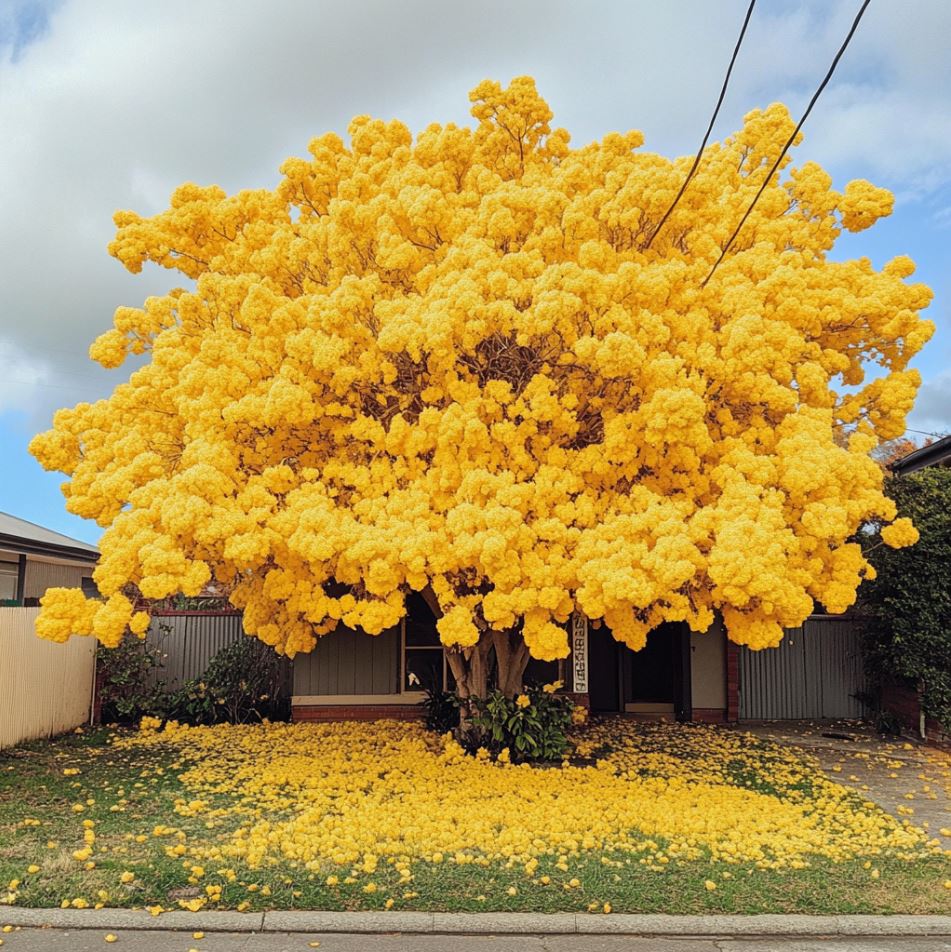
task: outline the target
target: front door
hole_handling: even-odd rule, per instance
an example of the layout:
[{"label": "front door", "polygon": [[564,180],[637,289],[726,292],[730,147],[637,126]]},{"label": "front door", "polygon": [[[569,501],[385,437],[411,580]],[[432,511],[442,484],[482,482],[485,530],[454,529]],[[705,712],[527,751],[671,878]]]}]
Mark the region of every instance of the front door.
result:
[{"label": "front door", "polygon": [[646,646],[637,652],[624,650],[622,654],[622,665],[624,684],[624,710],[633,713],[658,714],[675,714],[675,702],[676,682],[675,662],[679,625],[666,623],[648,633]]},{"label": "front door", "polygon": [[620,650],[622,646],[616,641],[607,626],[603,624],[598,628],[589,623],[588,628],[588,685],[590,706],[593,712],[616,713],[621,710],[620,687]]},{"label": "front door", "polygon": [[645,647],[636,653],[618,642],[604,624],[598,630],[589,625],[589,694],[591,709],[596,712],[620,712],[677,716],[677,720],[689,720],[691,716],[689,634],[686,624],[666,622],[649,633]]}]

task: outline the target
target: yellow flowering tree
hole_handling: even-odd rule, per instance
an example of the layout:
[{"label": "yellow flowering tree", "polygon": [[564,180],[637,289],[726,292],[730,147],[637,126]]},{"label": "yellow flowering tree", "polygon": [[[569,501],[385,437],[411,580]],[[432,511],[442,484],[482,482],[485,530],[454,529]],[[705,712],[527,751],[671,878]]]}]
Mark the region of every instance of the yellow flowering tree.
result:
[{"label": "yellow flowering tree", "polygon": [[[421,591],[432,606],[462,694],[483,694],[490,667],[509,696],[518,689],[527,658],[564,658],[569,651],[564,622],[574,610],[607,623],[617,639],[637,650],[653,626],[675,619],[703,631],[720,611],[731,639],[755,647],[773,646],[820,601],[834,612],[847,608],[869,566],[852,537],[862,521],[896,516],[870,450],[901,434],[920,379],[907,365],[934,329],[917,315],[931,297],[903,256],[876,270],[867,259],[835,261],[829,255],[842,228],[861,231],[892,210],[892,195],[861,180],[834,191],[828,174],[812,162],[776,174],[713,279],[704,280],[793,127],[782,104],[749,113],[740,132],[706,150],[699,171],[661,231],[648,242],[691,164],[640,150],[644,137],[634,130],[574,149],[530,78],[503,87],[487,80],[471,92],[475,128],[431,125],[415,138],[404,124],[357,117],[348,144],[332,133],[312,140],[308,158],[288,158],[277,187],[226,195],[219,187],[180,186],[166,211],[150,218],[119,211],[111,253],[134,273],[150,262],[183,274],[188,286],[116,311],[113,327],[94,342],[89,356],[112,369],[132,353],[149,357],[108,399],[60,411],[30,448],[46,468],[65,472],[67,509],[105,527],[95,579],[106,600],[86,602],[77,591],[52,590],[44,600],[37,631],[52,640],[90,632],[109,645],[148,623],[132,600],[198,593],[212,578],[243,611],[246,630],[292,657],[341,622],[373,634],[399,623],[408,590]],[[893,533],[904,544],[914,533],[906,526]]]}]

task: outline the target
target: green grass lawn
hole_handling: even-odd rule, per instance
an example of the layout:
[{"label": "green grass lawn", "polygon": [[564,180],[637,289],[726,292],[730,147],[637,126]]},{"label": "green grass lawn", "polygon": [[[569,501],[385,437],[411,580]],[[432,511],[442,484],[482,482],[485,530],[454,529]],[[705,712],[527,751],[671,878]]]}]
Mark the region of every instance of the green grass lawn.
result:
[{"label": "green grass lawn", "polygon": [[[181,810],[195,795],[179,778],[190,764],[177,750],[163,747],[115,749],[107,745],[112,731],[68,735],[52,743],[33,744],[0,754],[0,902],[10,890],[19,906],[48,907],[79,900],[78,906],[177,908],[194,897],[206,897],[208,909],[266,909],[498,911],[602,911],[607,903],[614,912],[714,913],[951,913],[951,858],[936,854],[910,859],[879,857],[838,862],[814,857],[806,868],[762,869],[753,864],[714,862],[708,858],[657,860],[666,846],[661,839],[649,857],[621,850],[576,850],[569,856],[539,855],[538,866],[527,873],[522,863],[496,861],[460,865],[450,859],[413,862],[411,880],[385,858],[370,878],[353,864],[317,868],[269,856],[254,870],[232,858],[210,862],[172,854],[177,843],[224,839],[241,827],[242,815],[215,814],[222,797],[194,816]],[[84,820],[93,821],[96,839],[91,859],[73,857],[83,846]],[[772,794],[769,778],[751,776],[744,766],[735,783]],[[135,874],[122,883],[122,873]]]}]

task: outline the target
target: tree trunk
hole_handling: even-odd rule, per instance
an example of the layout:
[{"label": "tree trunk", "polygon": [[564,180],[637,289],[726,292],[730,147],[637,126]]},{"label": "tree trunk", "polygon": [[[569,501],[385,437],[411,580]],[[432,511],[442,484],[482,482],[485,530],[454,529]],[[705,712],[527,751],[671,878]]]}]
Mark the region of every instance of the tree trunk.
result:
[{"label": "tree trunk", "polygon": [[[519,629],[512,629],[502,632],[484,629],[477,644],[466,648],[445,648],[447,661],[456,683],[456,693],[460,700],[460,738],[471,732],[471,720],[475,712],[475,700],[486,698],[490,685],[489,681],[492,670],[492,655],[494,651],[496,662],[496,687],[509,699],[522,691],[524,674],[531,656]],[[442,613],[436,594],[429,585],[420,592],[438,620]]]},{"label": "tree trunk", "polygon": [[498,689],[510,699],[523,690],[524,674],[530,659],[530,654],[521,633],[512,629],[502,632],[491,632],[496,655],[498,674]]},{"label": "tree trunk", "polygon": [[471,730],[471,719],[475,712],[474,699],[483,699],[487,696],[491,661],[492,639],[487,635],[483,635],[475,646],[461,649],[446,649],[447,660],[456,682],[456,693],[460,700],[460,735],[467,735]]}]

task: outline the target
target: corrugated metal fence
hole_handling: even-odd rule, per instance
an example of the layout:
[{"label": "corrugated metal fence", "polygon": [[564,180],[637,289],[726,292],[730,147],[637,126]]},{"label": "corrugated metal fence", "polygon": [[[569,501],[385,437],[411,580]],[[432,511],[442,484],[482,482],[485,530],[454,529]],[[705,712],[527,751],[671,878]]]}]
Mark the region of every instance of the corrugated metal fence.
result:
[{"label": "corrugated metal fence", "polygon": [[94,684],[96,642],[90,637],[74,637],[62,645],[39,639],[35,633],[35,623],[40,608],[0,608],[0,749],[30,740],[49,737],[72,729],[88,721]]},{"label": "corrugated metal fence", "polygon": [[739,656],[739,715],[741,719],[859,719],[867,713],[866,708],[854,695],[869,690],[863,667],[860,630],[850,617],[815,616],[807,620],[801,628],[788,629],[779,648],[754,651],[742,647]]},{"label": "corrugated metal fence", "polygon": [[151,685],[164,681],[169,690],[175,690],[185,681],[199,677],[207,668],[210,661],[220,650],[245,637],[240,613],[183,612],[177,613],[158,614],[152,617],[146,640],[150,647],[159,652],[163,666],[154,670]]},{"label": "corrugated metal fence", "polygon": [[[189,680],[199,678],[206,670],[213,657],[224,648],[247,637],[243,630],[241,613],[233,612],[183,611],[153,615],[146,637],[147,644],[161,655],[161,667],[154,669],[150,682],[152,686],[164,681],[167,691],[173,691]],[[283,665],[283,694],[290,694],[291,663],[285,659]]]}]

